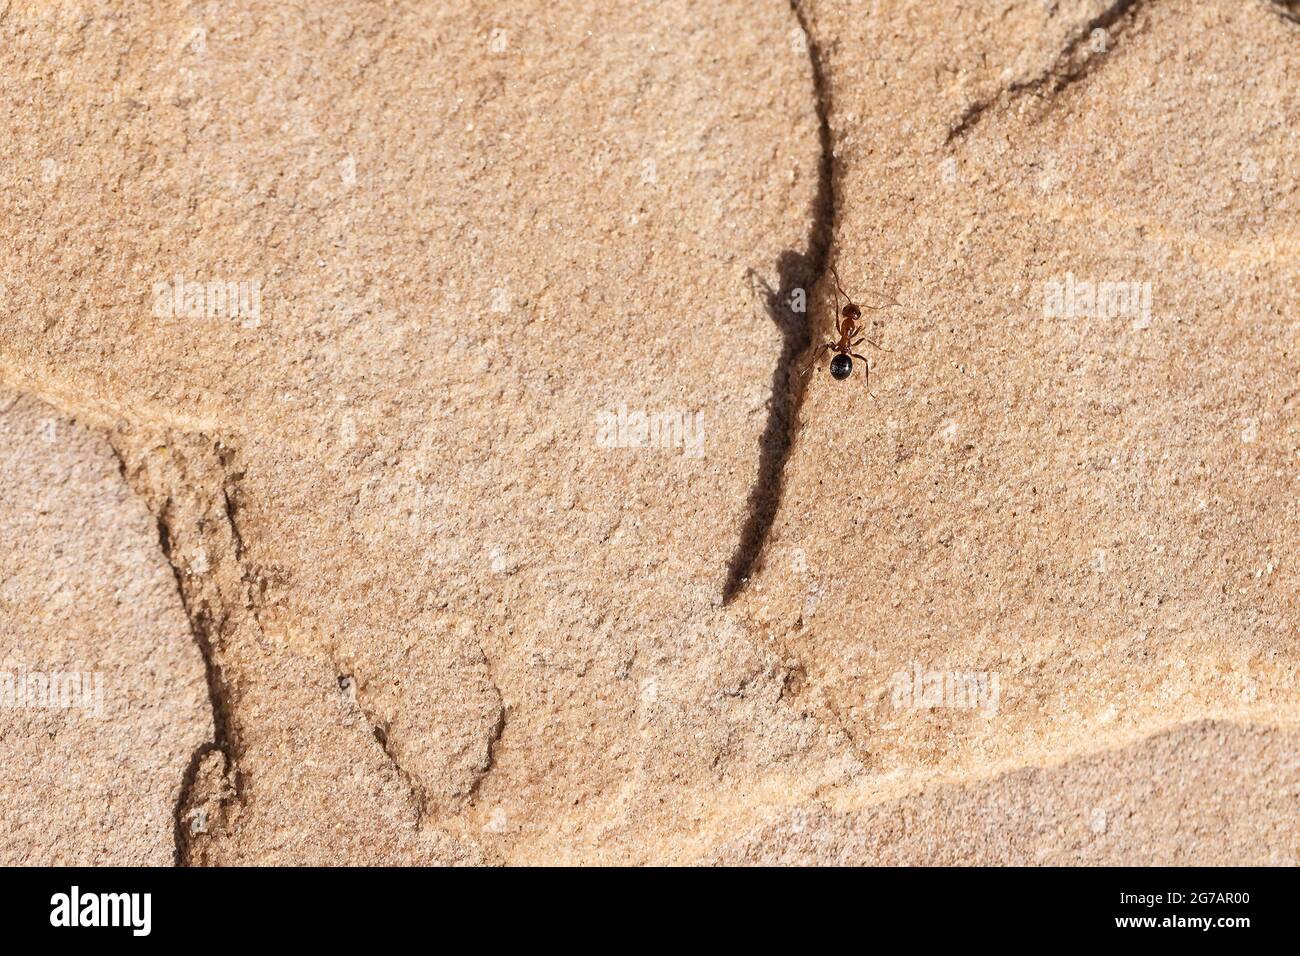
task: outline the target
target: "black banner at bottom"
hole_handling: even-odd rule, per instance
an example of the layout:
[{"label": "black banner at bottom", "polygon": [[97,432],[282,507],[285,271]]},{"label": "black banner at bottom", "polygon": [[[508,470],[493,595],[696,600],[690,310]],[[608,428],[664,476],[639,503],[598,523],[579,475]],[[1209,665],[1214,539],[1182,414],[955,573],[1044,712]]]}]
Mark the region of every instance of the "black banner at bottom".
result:
[{"label": "black banner at bottom", "polygon": [[462,925],[492,932],[499,923],[546,938],[608,942],[610,929],[640,941],[671,932],[736,941],[748,937],[771,943],[787,935],[805,944],[816,932],[904,934],[930,946],[944,942],[1137,940],[1184,943],[1194,938],[1217,949],[1290,937],[1295,925],[1296,870],[1180,868],[1140,869],[1055,869],[633,870],[589,871],[382,869],[0,869],[0,911],[10,932],[147,942],[255,939],[259,942],[375,943]]}]

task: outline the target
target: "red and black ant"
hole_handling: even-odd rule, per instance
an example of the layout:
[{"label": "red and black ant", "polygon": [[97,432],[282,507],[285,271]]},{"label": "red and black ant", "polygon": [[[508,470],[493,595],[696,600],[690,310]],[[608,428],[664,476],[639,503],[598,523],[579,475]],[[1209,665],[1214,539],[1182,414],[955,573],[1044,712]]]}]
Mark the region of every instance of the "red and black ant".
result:
[{"label": "red and black ant", "polygon": [[[835,380],[843,380],[850,376],[853,367],[852,358],[858,359],[863,363],[864,383],[869,385],[869,364],[867,358],[853,351],[863,340],[884,352],[892,351],[866,337],[865,330],[861,325],[861,309],[842,288],[836,269],[832,264],[831,269],[837,291],[836,300],[837,309],[842,294],[848,303],[839,311],[836,322],[836,332],[839,337],[838,341],[828,340],[817,348],[801,375],[806,376],[824,352],[830,350],[836,353],[830,363],[830,373]],[[878,310],[900,303],[891,299],[888,305],[876,306],[867,305],[867,309]]]}]

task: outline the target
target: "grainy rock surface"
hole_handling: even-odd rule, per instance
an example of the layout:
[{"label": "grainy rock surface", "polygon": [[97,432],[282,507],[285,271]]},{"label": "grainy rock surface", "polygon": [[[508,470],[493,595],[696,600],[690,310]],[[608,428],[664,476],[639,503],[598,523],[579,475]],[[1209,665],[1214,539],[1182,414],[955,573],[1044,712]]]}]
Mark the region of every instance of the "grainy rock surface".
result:
[{"label": "grainy rock surface", "polygon": [[185,778],[213,729],[204,666],[176,590],[174,574],[159,551],[155,520],[122,479],[120,464],[107,442],[32,398],[0,391],[0,476],[5,492],[0,524],[5,556],[0,604],[0,865],[169,865],[175,858],[174,812]]},{"label": "grainy rock surface", "polygon": [[[0,507],[18,562],[6,581],[3,655],[50,657],[76,632],[53,618],[41,567],[58,554],[68,615],[112,624],[121,640],[92,642],[103,668],[149,667],[166,703],[121,702],[110,721],[37,745],[48,714],[6,713],[2,793],[22,806],[9,852],[19,859],[168,860],[192,863],[872,862],[1296,862],[1300,365],[1296,154],[1300,29],[1286,4],[1249,0],[1028,0],[940,8],[916,2],[591,5],[528,1],[382,8],[347,2],[312,11],[247,0],[231,7],[9,3],[1,13],[0,371],[17,488]],[[869,311],[871,383],[795,373],[832,324],[831,264]],[[147,805],[154,816],[71,826],[77,800],[27,800],[28,788],[61,787],[73,767],[107,806]],[[1115,300],[1050,310],[1054,289],[1135,283],[1135,309]],[[32,415],[57,416],[74,438],[31,465]],[[148,774],[105,769],[116,739]]]}]

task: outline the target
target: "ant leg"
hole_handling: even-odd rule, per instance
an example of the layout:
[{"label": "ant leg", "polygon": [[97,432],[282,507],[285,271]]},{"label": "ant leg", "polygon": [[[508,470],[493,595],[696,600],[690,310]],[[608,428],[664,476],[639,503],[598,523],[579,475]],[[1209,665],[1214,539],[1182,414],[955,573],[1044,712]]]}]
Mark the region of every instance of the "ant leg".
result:
[{"label": "ant leg", "polygon": [[865,341],[879,349],[886,352],[892,352],[892,350],[885,348],[873,340],[866,338],[865,334],[861,334],[850,343],[851,347],[856,347],[863,341]]},{"label": "ant leg", "polygon": [[801,377],[806,377],[826,350],[832,347],[834,343],[825,342],[815,350],[813,355],[800,374]]},{"label": "ant leg", "polygon": [[864,386],[871,397],[876,400],[874,394],[870,391],[869,384],[869,376],[870,366],[866,357],[855,353],[851,353],[852,357],[858,359],[863,363],[864,375]]},{"label": "ant leg", "polygon": [[806,377],[818,361],[825,351],[833,347],[833,343],[829,342],[825,342],[816,348],[812,356],[804,368],[800,373],[801,377]]}]

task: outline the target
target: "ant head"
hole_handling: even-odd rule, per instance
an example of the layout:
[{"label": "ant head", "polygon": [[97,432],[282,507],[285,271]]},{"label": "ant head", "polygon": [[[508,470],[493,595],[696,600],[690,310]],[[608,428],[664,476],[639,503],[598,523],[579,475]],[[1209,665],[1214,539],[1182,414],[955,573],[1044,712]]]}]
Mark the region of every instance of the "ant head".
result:
[{"label": "ant head", "polygon": [[846,318],[856,321],[860,319],[861,315],[861,311],[858,306],[850,302],[842,308],[842,315]]},{"label": "ant head", "polygon": [[852,360],[847,354],[836,354],[830,364],[830,372],[833,378],[837,380],[842,380],[846,378],[851,374],[852,368]]}]

